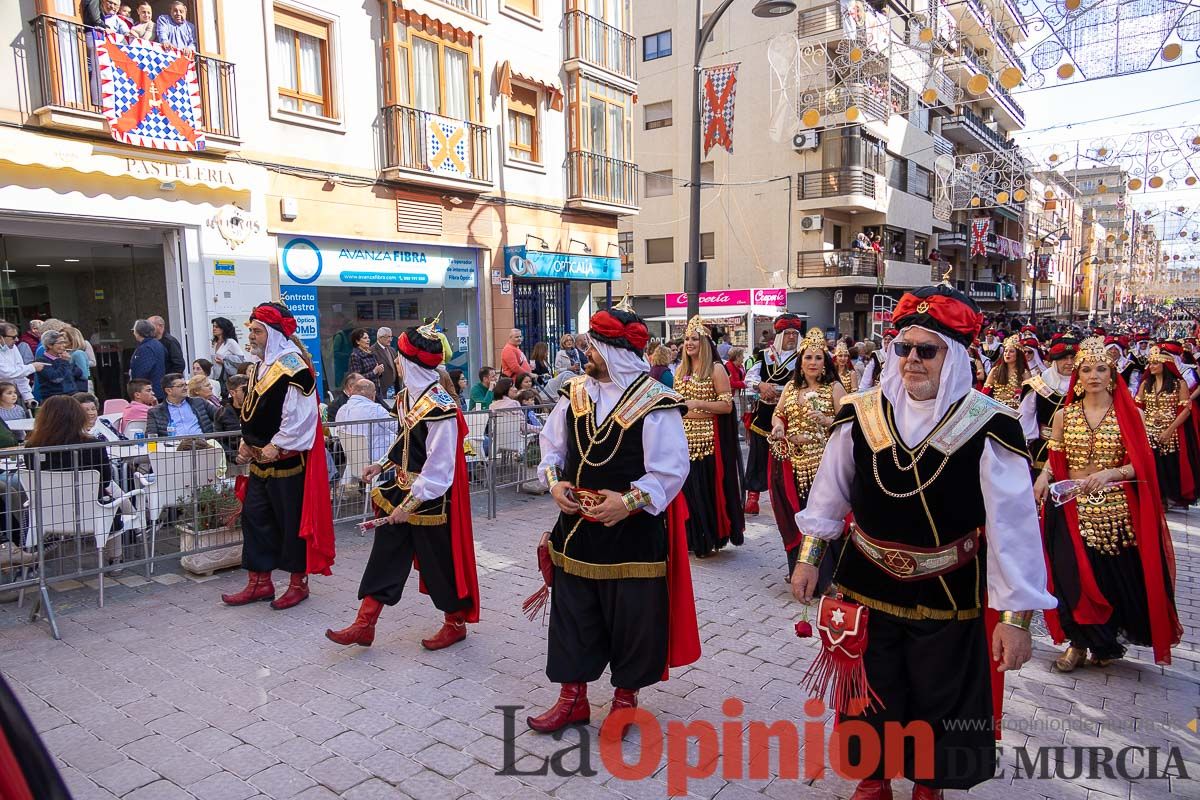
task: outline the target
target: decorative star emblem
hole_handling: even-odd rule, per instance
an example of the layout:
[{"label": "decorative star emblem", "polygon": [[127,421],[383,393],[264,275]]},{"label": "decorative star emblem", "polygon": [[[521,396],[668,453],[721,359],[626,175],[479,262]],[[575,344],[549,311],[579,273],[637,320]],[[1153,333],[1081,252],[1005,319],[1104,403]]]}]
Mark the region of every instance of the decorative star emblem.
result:
[{"label": "decorative star emblem", "polygon": [[842,609],[838,608],[833,610],[831,617],[835,625],[841,626],[844,622],[844,613]]}]

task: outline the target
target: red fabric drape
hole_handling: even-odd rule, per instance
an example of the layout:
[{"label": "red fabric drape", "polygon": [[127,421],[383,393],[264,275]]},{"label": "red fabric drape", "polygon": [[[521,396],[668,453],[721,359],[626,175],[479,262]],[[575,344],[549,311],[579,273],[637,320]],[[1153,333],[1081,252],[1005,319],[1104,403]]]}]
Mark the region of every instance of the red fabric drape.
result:
[{"label": "red fabric drape", "polygon": [[662,680],[667,680],[669,668],[684,666],[699,660],[701,649],[690,568],[686,529],[688,514],[686,503],[681,492],[673,500],[667,510],[668,541],[669,545],[667,571],[669,601],[668,640],[668,657]]},{"label": "red fabric drape", "polygon": [[[307,454],[303,502],[299,536],[306,541],[307,555],[307,570],[309,574],[332,575],[331,568],[336,558],[336,549],[330,499],[330,486],[323,430],[318,412],[313,444]],[[314,402],[320,403],[315,396]]]},{"label": "red fabric drape", "polygon": [[717,427],[717,421],[715,416],[712,421],[714,446],[715,484],[716,494],[714,500],[716,508],[718,539],[723,540],[727,539],[731,536],[732,525],[726,505],[724,494],[725,467],[721,445],[720,433]]}]

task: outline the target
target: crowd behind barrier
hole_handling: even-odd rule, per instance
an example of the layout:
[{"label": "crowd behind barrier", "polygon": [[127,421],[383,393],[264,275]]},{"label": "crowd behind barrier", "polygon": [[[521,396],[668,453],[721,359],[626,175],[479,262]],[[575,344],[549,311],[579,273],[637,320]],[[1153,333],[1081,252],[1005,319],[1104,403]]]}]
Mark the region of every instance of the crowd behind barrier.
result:
[{"label": "crowd behind barrier", "polygon": [[[247,470],[235,462],[238,433],[211,433],[201,437],[139,438],[54,447],[0,449],[0,594],[15,595],[19,607],[30,606],[30,620],[45,617],[55,638],[60,637],[48,587],[75,582],[97,587],[102,606],[106,589],[118,583],[136,584],[177,568],[200,576],[241,564],[240,502],[236,494],[237,477]],[[468,432],[464,441],[474,514],[495,518],[498,493],[534,481],[540,457],[538,434],[552,405],[465,412]],[[364,468],[374,461],[368,450],[373,425],[396,425],[390,420],[324,424],[331,502],[335,523],[354,523],[377,515],[370,502],[371,483],[360,480]]]}]

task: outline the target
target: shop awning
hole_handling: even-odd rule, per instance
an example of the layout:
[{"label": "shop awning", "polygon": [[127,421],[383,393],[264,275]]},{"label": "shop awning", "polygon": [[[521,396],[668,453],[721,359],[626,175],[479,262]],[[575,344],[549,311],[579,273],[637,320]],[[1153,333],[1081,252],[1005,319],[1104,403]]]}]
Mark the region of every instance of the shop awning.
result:
[{"label": "shop awning", "polygon": [[497,66],[497,86],[500,93],[512,97],[514,80],[537,87],[546,93],[551,109],[558,111],[563,109],[564,94],[561,86],[556,79],[544,80],[537,77],[534,72],[517,68],[509,61],[504,61]]},{"label": "shop awning", "polygon": [[38,167],[51,170],[67,170],[83,174],[102,174],[111,178],[153,182],[157,184],[174,183],[234,193],[252,193],[255,189],[254,180],[260,180],[260,170],[244,165],[219,161],[170,155],[159,152],[43,135],[10,128],[0,128],[0,164],[7,163],[25,167]]},{"label": "shop awning", "polygon": [[606,282],[619,280],[621,275],[620,258],[584,254],[555,252],[518,246],[505,248],[505,274],[520,278],[531,278]]}]

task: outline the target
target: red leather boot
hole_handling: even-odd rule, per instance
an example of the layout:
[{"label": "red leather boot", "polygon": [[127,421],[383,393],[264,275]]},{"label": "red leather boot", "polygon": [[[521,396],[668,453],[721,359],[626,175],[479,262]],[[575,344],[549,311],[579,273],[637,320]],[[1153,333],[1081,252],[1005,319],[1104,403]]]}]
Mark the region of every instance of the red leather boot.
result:
[{"label": "red leather boot", "polygon": [[276,610],[284,610],[297,605],[309,597],[308,578],[307,573],[291,573],[289,587],[281,597],[271,603],[271,607]]},{"label": "red leather boot", "polygon": [[937,789],[919,784],[914,784],[912,796],[913,800],[943,800],[945,792],[941,789]]},{"label": "red leather boot", "polygon": [[261,572],[249,571],[248,576],[248,581],[243,590],[232,594],[222,594],[221,598],[224,603],[231,606],[238,606],[265,600],[274,600],[275,594],[275,589],[270,572]]},{"label": "red leather boot", "polygon": [[526,718],[528,726],[535,731],[545,733],[552,733],[570,725],[579,724],[587,724],[590,720],[590,708],[587,697],[587,683],[563,683],[561,687],[559,698],[551,708],[539,716]]},{"label": "red leather boot", "polygon": [[759,500],[760,492],[747,492],[747,497],[743,512],[748,515],[757,515],[760,513]]},{"label": "red leather boot", "polygon": [[368,647],[372,645],[375,635],[375,629],[378,618],[383,608],[383,604],[368,594],[363,600],[354,622],[346,628],[336,631],[329,629],[324,633],[328,639],[340,645],[357,645]]},{"label": "red leather boot", "polygon": [[445,613],[443,625],[435,635],[429,638],[421,640],[422,647],[432,651],[445,648],[466,638],[466,624],[464,612]]},{"label": "red leather boot", "polygon": [[637,708],[638,702],[637,690],[615,688],[609,716],[601,726],[600,736],[604,740],[615,742],[623,740],[630,724],[610,724],[611,714],[621,709],[632,709]]},{"label": "red leather boot", "polygon": [[857,786],[850,800],[892,800],[893,796],[890,781],[886,780],[863,780]]}]

